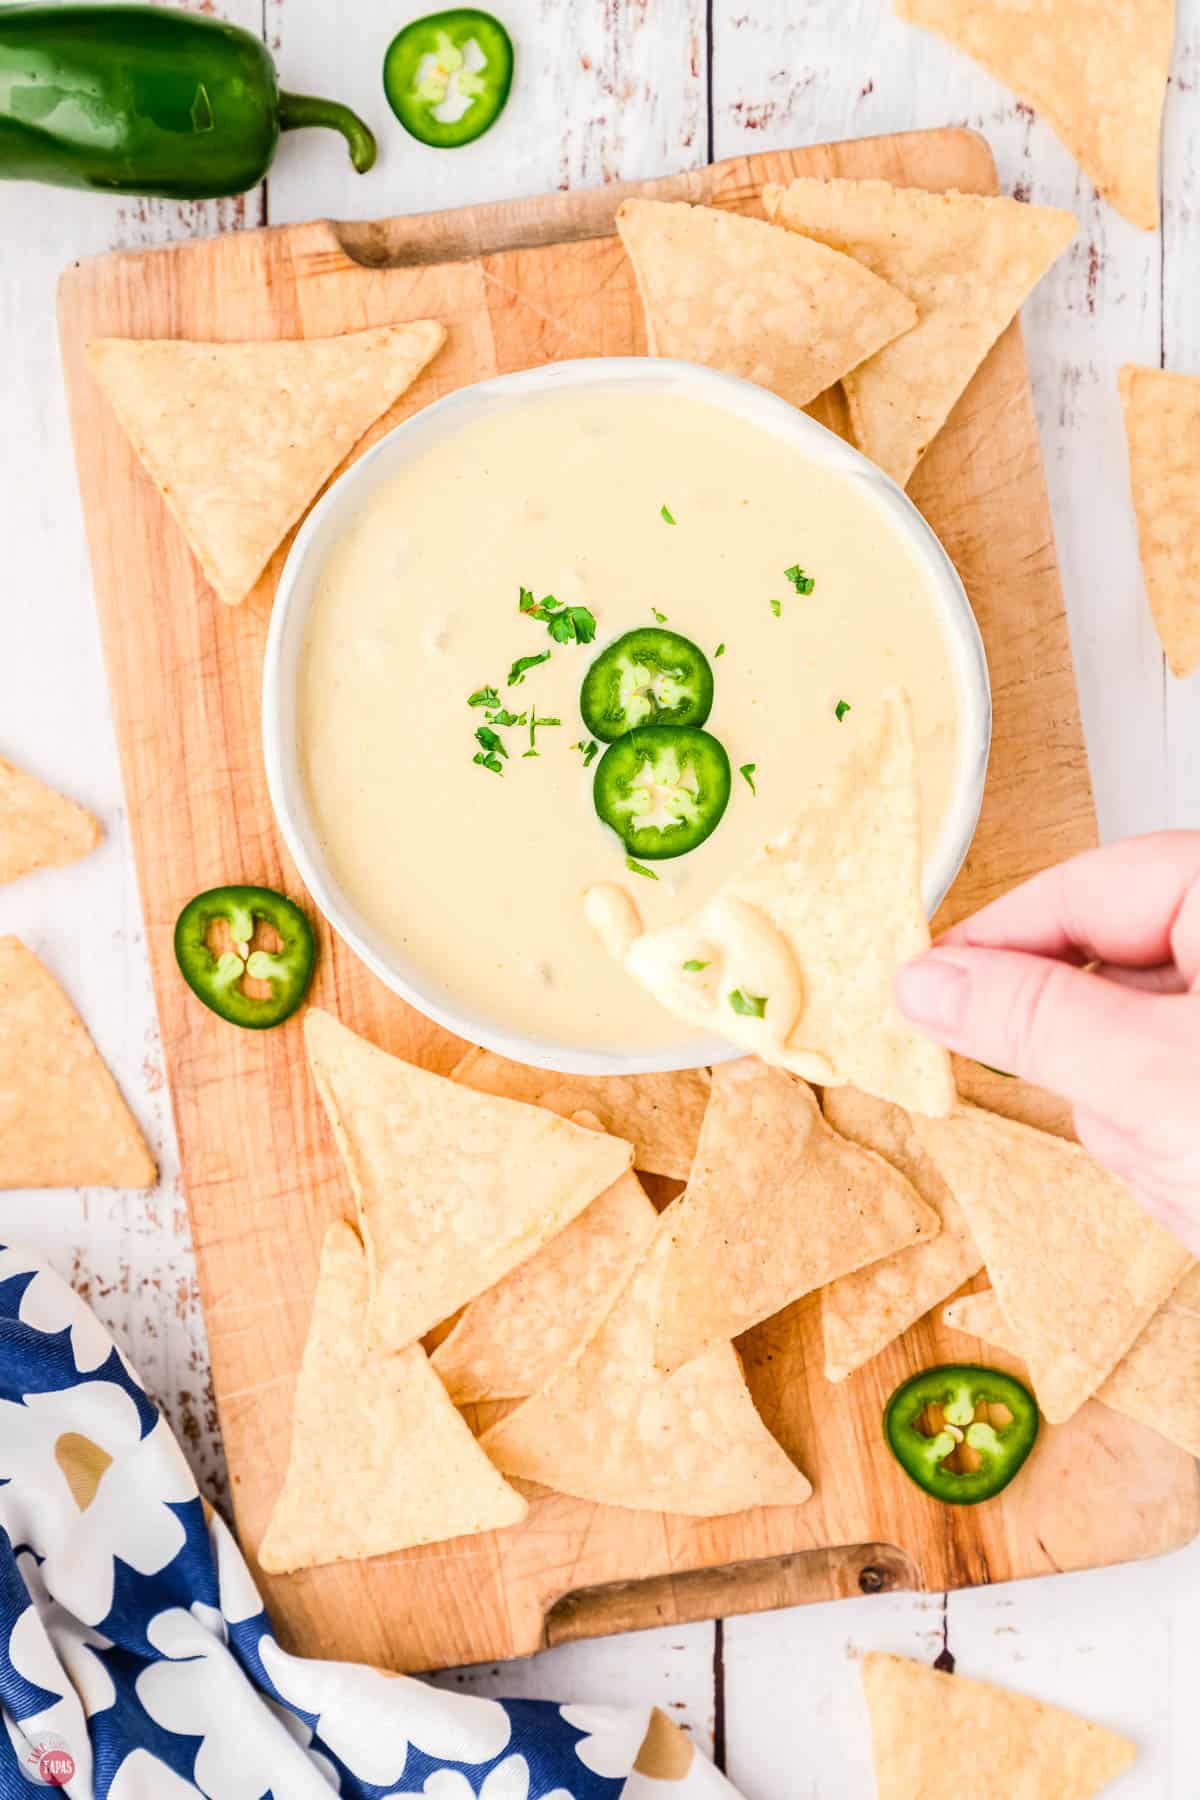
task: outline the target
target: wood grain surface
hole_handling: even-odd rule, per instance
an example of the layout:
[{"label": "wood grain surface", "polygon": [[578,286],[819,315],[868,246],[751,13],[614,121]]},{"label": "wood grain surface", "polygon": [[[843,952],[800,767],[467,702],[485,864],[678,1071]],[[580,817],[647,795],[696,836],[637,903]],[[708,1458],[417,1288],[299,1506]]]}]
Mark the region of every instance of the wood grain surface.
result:
[{"label": "wood grain surface", "polygon": [[[247,605],[231,614],[215,602],[79,360],[83,342],[97,333],[234,337],[312,335],[431,314],[450,326],[448,347],[378,430],[468,380],[553,359],[644,348],[632,276],[608,229],[623,188],[371,225],[290,227],[81,263],[62,282],[61,332],[93,568],[237,1520],[247,1549],[258,1543],[287,1455],[290,1398],[324,1223],[349,1209],[349,1194],[305,1068],[296,1024],[263,1036],[231,1033],[191,1000],[175,977],[169,935],[180,904],[197,889],[231,877],[299,889],[270,817],[258,743],[258,679],[276,564]],[[994,1507],[949,1516],[910,1487],[876,1447],[881,1401],[903,1375],[962,1346],[927,1322],[839,1390],[822,1381],[815,1307],[805,1302],[750,1335],[743,1346],[758,1405],[817,1487],[809,1506],[707,1522],[622,1513],[545,1494],[516,1531],[263,1583],[282,1636],[295,1647],[414,1669],[525,1653],[554,1638],[892,1586],[948,1587],[1141,1556],[1185,1541],[1200,1525],[1194,1464],[1150,1434],[1095,1405],[1046,1440],[1019,1486]],[[958,916],[1032,871],[1093,840],[1094,817],[1020,332],[1014,326],[997,345],[920,470],[913,492],[958,564],[988,644],[996,713],[993,761],[979,834],[944,916]],[[995,177],[987,147],[971,133],[945,131],[744,158],[645,187],[751,211],[763,181],[797,173],[878,174],[926,186],[991,189]],[[377,1043],[446,1070],[459,1046],[393,998],[326,932],[315,997]],[[1034,1103],[1006,1083],[1005,1110]]]}]

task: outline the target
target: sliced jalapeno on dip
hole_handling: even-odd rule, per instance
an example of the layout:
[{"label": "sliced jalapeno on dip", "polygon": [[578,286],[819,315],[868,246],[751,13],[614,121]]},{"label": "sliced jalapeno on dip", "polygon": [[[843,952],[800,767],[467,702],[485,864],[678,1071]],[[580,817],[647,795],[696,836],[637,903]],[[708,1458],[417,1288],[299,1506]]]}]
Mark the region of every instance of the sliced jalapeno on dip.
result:
[{"label": "sliced jalapeno on dip", "polygon": [[1031,1391],[1009,1374],[977,1365],[947,1365],[926,1370],[901,1385],[890,1398],[884,1414],[884,1431],[889,1447],[909,1477],[926,1492],[950,1504],[975,1504],[996,1496],[1013,1480],[1032,1450],[1039,1431],[1039,1411]]},{"label": "sliced jalapeno on dip", "polygon": [[724,814],[732,788],[729,758],[720,742],[708,732],[693,727],[655,725],[635,728],[611,744],[597,764],[593,784],[595,812],[618,834],[632,858],[646,861],[676,857],[694,849],[712,834]]},{"label": "sliced jalapeno on dip", "polygon": [[[174,936],[175,956],[184,979],[204,1004],[224,1020],[248,1029],[265,1029],[283,1022],[301,1004],[311,979],[315,954],[315,937],[307,917],[293,901],[265,886],[235,885],[206,890],[188,903],[177,920]],[[269,937],[271,947],[254,947],[255,934]]]},{"label": "sliced jalapeno on dip", "polygon": [[428,15],[409,23],[394,37],[386,53],[383,74],[385,93],[394,113],[409,134],[432,147],[458,147],[476,140],[497,120],[507,101],[513,76],[514,56],[512,43],[506,28],[488,12],[470,8],[456,8]]},{"label": "sliced jalapeno on dip", "polygon": [[636,728],[649,725],[700,726],[707,720],[713,703],[713,675],[707,658],[693,642],[676,633],[648,626],[628,632],[606,647],[590,666],[582,684],[580,703],[583,718],[591,735],[605,742],[613,742]]}]

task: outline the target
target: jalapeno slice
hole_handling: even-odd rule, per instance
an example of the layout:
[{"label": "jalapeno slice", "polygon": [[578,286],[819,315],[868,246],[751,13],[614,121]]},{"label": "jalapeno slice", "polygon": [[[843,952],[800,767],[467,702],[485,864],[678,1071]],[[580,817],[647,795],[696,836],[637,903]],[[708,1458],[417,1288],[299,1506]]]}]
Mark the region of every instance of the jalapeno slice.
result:
[{"label": "jalapeno slice", "polygon": [[[294,902],[273,890],[259,886],[235,885],[215,888],[197,895],[182,911],[175,926],[174,951],[182,975],[195,994],[222,1019],[248,1029],[265,1029],[281,1023],[298,1008],[310,984],[315,955],[315,937],[308,918]],[[269,926],[278,946],[253,948],[253,939],[261,925]],[[246,993],[244,983],[247,976],[254,985],[266,984],[268,994]]]},{"label": "jalapeno slice", "polygon": [[428,15],[409,23],[394,37],[384,57],[383,82],[388,102],[399,121],[411,135],[429,146],[451,148],[471,143],[489,129],[505,107],[512,82],[514,59],[513,45],[505,27],[490,13],[472,8],[457,8]]},{"label": "jalapeno slice", "polygon": [[949,1504],[976,1504],[996,1496],[1014,1479],[1035,1445],[1039,1428],[1038,1406],[1031,1392],[1011,1375],[978,1365],[945,1365],[926,1370],[907,1381],[891,1396],[884,1413],[884,1433],[889,1446],[902,1468],[922,1490]]},{"label": "jalapeno slice", "polygon": [[701,844],[719,824],[729,799],[731,784],[730,761],[721,743],[708,732],[691,727],[656,725],[632,729],[608,747],[597,765],[593,782],[594,804],[599,817],[619,835],[629,855],[638,860],[658,860],[682,855]]},{"label": "jalapeno slice", "polygon": [[591,735],[605,742],[613,742],[640,726],[701,726],[707,721],[713,702],[713,675],[706,656],[693,642],[675,632],[649,627],[632,630],[606,647],[589,667],[582,685],[580,701],[582,716]]}]

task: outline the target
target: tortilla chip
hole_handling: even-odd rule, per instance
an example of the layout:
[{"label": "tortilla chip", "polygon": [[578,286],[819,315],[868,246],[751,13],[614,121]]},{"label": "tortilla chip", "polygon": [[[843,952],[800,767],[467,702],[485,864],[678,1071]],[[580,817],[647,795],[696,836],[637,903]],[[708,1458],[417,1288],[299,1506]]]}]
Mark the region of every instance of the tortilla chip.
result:
[{"label": "tortilla chip", "polygon": [[16,936],[0,937],[0,1189],[100,1186],[143,1189],[154,1185],[158,1172],[140,1130],[70,1001],[35,955]]},{"label": "tortilla chip", "polygon": [[[1200,1457],[1200,1267],[1198,1263],[1187,1273],[1094,1396],[1113,1410],[1146,1424],[1193,1456]],[[943,1312],[944,1323],[1022,1359],[1023,1352],[992,1288],[954,1300]]]},{"label": "tortilla chip", "polygon": [[868,1653],[862,1659],[862,1674],[872,1731],[878,1800],[1050,1800],[1089,1800],[1134,1762],[1137,1752],[1133,1742],[1075,1715],[1017,1693],[891,1655]]},{"label": "tortilla chip", "polygon": [[319,339],[218,343],[102,338],[87,344],[88,362],[213,588],[228,605],[244,600],[279,544],[356,442],[411,384],[446,340],[442,324],[422,320]]},{"label": "tortilla chip", "polygon": [[848,1087],[825,1089],[822,1103],[826,1119],[842,1136],[882,1157],[905,1176],[941,1221],[941,1231],[931,1240],[922,1240],[824,1287],[821,1297],[826,1379],[838,1383],[877,1354],[981,1268],[982,1259],[957,1200],[917,1135],[909,1116],[901,1109]]},{"label": "tortilla chip", "polygon": [[594,1114],[605,1131],[631,1142],[634,1148],[634,1166],[642,1172],[687,1180],[709,1097],[709,1074],[704,1068],[629,1076],[598,1077],[560,1074],[520,1064],[478,1047],[467,1052],[451,1073],[451,1079],[477,1091],[534,1104],[568,1118],[581,1108]]},{"label": "tortilla chip", "polygon": [[[894,978],[898,966],[930,946],[930,935],[921,894],[920,812],[911,712],[906,695],[893,691],[876,708],[855,708],[844,720],[851,754],[801,799],[795,821],[691,919],[636,938],[625,955],[625,967],[674,1014],[705,1031],[714,1032],[805,1079],[826,1086],[850,1084],[916,1112],[949,1114],[956,1098],[948,1054],[906,1021],[894,1003]],[[739,1016],[730,1003],[734,991],[767,998],[762,1017]],[[768,988],[776,980],[775,1004],[795,1019],[782,1039]],[[783,993],[785,967],[795,982],[791,994]],[[685,969],[695,960],[706,966],[703,977]]]},{"label": "tortilla chip", "polygon": [[1126,365],[1119,372],[1119,387],[1124,414],[1130,472],[1142,567],[1152,614],[1171,670],[1177,677],[1188,677],[1200,664],[1200,498],[1195,473],[1200,464],[1200,377]]},{"label": "tortilla chip", "polygon": [[954,1117],[942,1120],[914,1119],[917,1133],[959,1200],[1003,1309],[1019,1338],[1046,1419],[1053,1424],[1065,1421],[1098,1389],[1181,1278],[1190,1260],[1187,1251],[1146,1213],[1125,1183],[1092,1160],[1080,1146],[966,1105]]},{"label": "tortilla chip", "polygon": [[584,1129],[539,1108],[485,1096],[396,1058],[358,1037],[329,1014],[311,1007],[304,1017],[308,1057],[354,1190],[368,1261],[371,1286],[370,1331],[372,1343],[398,1348],[411,1343],[533,1254],[632,1166],[632,1148],[624,1141]]},{"label": "tortilla chip", "polygon": [[[654,1235],[658,1215],[636,1176],[628,1171],[539,1251],[470,1303],[432,1357],[433,1365],[457,1406],[484,1400],[521,1398],[540,1390],[555,1370],[596,1330]],[[594,1130],[603,1129],[593,1114],[575,1113],[574,1122]]]},{"label": "tortilla chip", "polygon": [[843,378],[855,444],[903,487],[995,341],[1017,313],[1024,299],[1079,229],[1073,214],[996,197],[892,187],[888,182],[802,178],[785,188],[769,185],[762,193],[768,216],[789,229],[851,256],[909,297],[919,310],[917,327],[882,348]]},{"label": "tortilla chip", "polygon": [[617,229],[631,259],[645,312],[648,353],[698,363],[749,379],[801,408],[887,342],[917,323],[916,309],[907,298],[851,259],[810,241],[801,242],[756,219],[687,203],[629,199],[616,212]]},{"label": "tortilla chip", "polygon": [[882,1158],[845,1140],[825,1123],[811,1088],[753,1058],[715,1067],[712,1095],[689,1187],[660,1217],[659,1235],[667,1243],[654,1359],[661,1371],[673,1371],[721,1341],[731,1339],[806,1294],[938,1230],[938,1219],[905,1177]]},{"label": "tortilla chip", "polygon": [[975,58],[1045,118],[1105,198],[1135,224],[1151,231],[1159,224],[1158,149],[1174,27],[1174,0],[1137,0],[1137,4],[1113,4],[1113,0],[893,0],[899,17],[936,32]]},{"label": "tortilla chip", "polygon": [[89,853],[99,842],[102,834],[98,821],[84,809],[0,757],[0,885],[39,869],[66,865]]},{"label": "tortilla chip", "polygon": [[529,1509],[484,1455],[417,1344],[393,1354],[369,1356],[366,1349],[367,1267],[362,1244],[350,1226],[340,1221],[327,1230],[306,1344],[296,1385],[292,1442],[286,1475],[259,1550],[258,1562],[267,1573],[285,1572],[343,1560],[387,1554],[417,1545],[500,1528],[520,1521]]},{"label": "tortilla chip", "polygon": [[552,1376],[546,1387],[485,1433],[480,1442],[491,1459],[505,1472],[584,1499],[635,1509],[714,1517],[766,1505],[800,1505],[811,1496],[811,1486],[763,1425],[751,1398],[736,1351],[726,1342],[666,1379],[651,1369],[666,1240],[660,1239],[626,1285],[596,1334]]}]

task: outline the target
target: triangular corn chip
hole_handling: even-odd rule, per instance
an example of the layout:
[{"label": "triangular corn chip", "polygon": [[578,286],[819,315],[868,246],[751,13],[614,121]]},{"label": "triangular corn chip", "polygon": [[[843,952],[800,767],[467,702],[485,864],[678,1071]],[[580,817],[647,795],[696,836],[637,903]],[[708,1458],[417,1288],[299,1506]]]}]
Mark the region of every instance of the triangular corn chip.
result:
[{"label": "triangular corn chip", "polygon": [[617,227],[632,262],[645,313],[649,354],[703,364],[749,379],[801,408],[891,339],[915,325],[918,314],[911,302],[854,260],[741,215],[684,203],[629,199],[617,211]]},{"label": "triangular corn chip", "polygon": [[210,343],[176,340],[96,339],[87,345],[88,361],[139,456],[181,528],[207,579],[223,601],[235,605],[249,593],[276,548],[353,446],[409,386],[446,340],[442,324],[422,320],[321,339]]},{"label": "triangular corn chip", "polygon": [[1159,223],[1158,150],[1174,28],[1175,0],[893,0],[899,17],[936,32],[976,59],[1046,119],[1104,197],[1132,223],[1152,231]]},{"label": "triangular corn chip", "polygon": [[826,1379],[837,1383],[872,1358],[982,1267],[982,1259],[957,1200],[917,1135],[909,1116],[901,1109],[849,1087],[826,1088],[822,1103],[826,1120],[846,1139],[881,1156],[905,1176],[942,1222],[938,1236],[908,1246],[824,1287],[821,1297]]},{"label": "triangular corn chip", "polygon": [[[1198,1263],[1186,1274],[1094,1396],[1114,1410],[1147,1425],[1194,1456],[1200,1457],[1200,1267]],[[1006,1318],[993,1288],[953,1300],[942,1312],[945,1324],[1016,1356],[1024,1355],[1016,1335]]]},{"label": "triangular corn chip", "polygon": [[918,308],[917,327],[885,346],[842,378],[856,445],[903,487],[996,339],[1014,317],[1029,292],[1075,234],[1079,224],[1071,213],[1001,198],[897,188],[884,181],[801,178],[786,188],[767,186],[763,196],[768,215],[780,225],[850,255],[908,296]]},{"label": "triangular corn chip", "polygon": [[286,1476],[259,1550],[259,1562],[266,1572],[284,1572],[342,1560],[387,1554],[417,1545],[500,1528],[522,1520],[528,1508],[482,1452],[417,1344],[396,1353],[372,1356],[366,1353],[367,1267],[362,1245],[351,1227],[339,1221],[326,1232],[310,1323],[295,1392],[292,1442]]},{"label": "triangular corn chip", "polygon": [[354,1189],[371,1278],[370,1334],[372,1343],[399,1348],[417,1339],[533,1254],[631,1166],[632,1148],[622,1140],[585,1129],[534,1106],[481,1095],[381,1051],[317,1008],[304,1016],[308,1057]]},{"label": "triangular corn chip", "polygon": [[938,1218],[903,1175],[880,1157],[845,1140],[826,1124],[810,1087],[751,1058],[714,1068],[712,1095],[689,1186],[660,1216],[659,1233],[666,1242],[655,1349],[656,1366],[669,1372],[838,1277],[938,1231]]},{"label": "triangular corn chip", "polygon": [[1190,1261],[1187,1251],[1145,1212],[1129,1188],[1075,1144],[966,1105],[949,1119],[914,1118],[915,1129],[961,1204],[999,1300],[1021,1343],[1045,1417],[1052,1423],[1064,1422],[1098,1389],[1181,1278]]},{"label": "triangular corn chip", "polygon": [[156,1168],[140,1130],[70,1001],[35,955],[14,936],[0,938],[0,1189],[91,1186],[148,1188],[156,1181]]},{"label": "triangular corn chip", "polygon": [[581,1108],[593,1113],[604,1130],[633,1144],[634,1166],[642,1172],[687,1180],[708,1099],[709,1081],[706,1069],[694,1069],[629,1076],[586,1076],[561,1074],[514,1062],[485,1049],[472,1048],[454,1068],[450,1079],[483,1093],[524,1101],[568,1117]]},{"label": "triangular corn chip", "polygon": [[1200,666],[1200,493],[1196,479],[1200,461],[1200,377],[1125,365],[1119,376],[1142,569],[1153,617],[1172,673],[1182,678]]},{"label": "triangular corn chip", "polygon": [[849,756],[798,800],[796,820],[690,919],[635,938],[624,954],[625,967],[674,1014],[819,1085],[854,1085],[916,1112],[948,1114],[956,1096],[947,1053],[903,1019],[892,992],[897,967],[930,946],[929,930],[921,894],[920,812],[911,713],[906,696],[897,692],[845,716]]},{"label": "triangular corn chip", "polygon": [[663,1240],[659,1240],[629,1281],[596,1334],[552,1376],[545,1388],[484,1434],[481,1442],[488,1455],[504,1472],[586,1499],[630,1508],[711,1517],[768,1505],[799,1505],[809,1498],[812,1487],[765,1428],[752,1401],[734,1346],[724,1343],[666,1379],[652,1371],[655,1324],[661,1278]]},{"label": "triangular corn chip", "polygon": [[0,757],[0,885],[39,869],[66,865],[89,853],[100,842],[101,830],[98,821],[83,808]]},{"label": "triangular corn chip", "polygon": [[[525,1397],[539,1390],[555,1371],[595,1331],[654,1235],[658,1215],[635,1174],[627,1172],[530,1258],[472,1301],[433,1354],[433,1366],[456,1404]],[[575,1122],[600,1130],[596,1116],[581,1112],[574,1115]]]},{"label": "triangular corn chip", "polygon": [[1011,1800],[1089,1800],[1136,1760],[1135,1744],[1105,1728],[1020,1694],[891,1655],[870,1652],[862,1660],[863,1683],[870,1717],[878,1800]]}]

